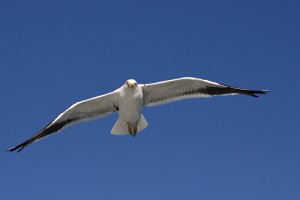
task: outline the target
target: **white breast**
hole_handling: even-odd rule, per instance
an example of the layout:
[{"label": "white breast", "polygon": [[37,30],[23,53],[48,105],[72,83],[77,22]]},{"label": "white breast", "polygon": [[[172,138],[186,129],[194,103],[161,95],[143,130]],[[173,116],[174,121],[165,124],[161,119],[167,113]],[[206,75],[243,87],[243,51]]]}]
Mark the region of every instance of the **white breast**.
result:
[{"label": "white breast", "polygon": [[135,122],[139,120],[140,119],[143,101],[143,97],[142,90],[138,85],[135,89],[131,89],[131,88],[126,89],[125,87],[121,88],[119,102],[119,117],[123,119],[127,122]]}]

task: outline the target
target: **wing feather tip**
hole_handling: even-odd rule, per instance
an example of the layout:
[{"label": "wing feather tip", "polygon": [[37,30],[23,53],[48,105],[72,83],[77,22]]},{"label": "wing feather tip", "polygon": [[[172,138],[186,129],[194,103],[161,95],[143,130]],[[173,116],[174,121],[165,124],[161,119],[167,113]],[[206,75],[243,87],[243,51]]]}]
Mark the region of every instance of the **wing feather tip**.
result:
[{"label": "wing feather tip", "polygon": [[15,147],[13,147],[6,150],[8,152],[12,152],[16,150],[18,148]]},{"label": "wing feather tip", "polygon": [[253,97],[257,97],[256,98],[260,96],[256,95],[257,94],[267,94],[267,93],[271,91],[269,90],[250,90],[250,94],[249,95]]},{"label": "wing feather tip", "polygon": [[14,147],[7,149],[7,152],[12,152],[16,150],[18,151],[16,152],[21,152],[19,151],[23,150],[23,148],[27,145],[23,144],[19,144],[21,145],[18,145]]}]

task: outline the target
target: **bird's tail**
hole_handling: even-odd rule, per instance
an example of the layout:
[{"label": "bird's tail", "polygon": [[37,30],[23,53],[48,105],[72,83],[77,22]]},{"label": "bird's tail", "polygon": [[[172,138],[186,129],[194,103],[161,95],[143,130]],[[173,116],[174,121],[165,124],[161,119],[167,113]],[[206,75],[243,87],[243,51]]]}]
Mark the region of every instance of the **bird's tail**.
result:
[{"label": "bird's tail", "polygon": [[139,132],[145,129],[146,127],[147,129],[148,124],[146,120],[142,114],[141,117],[137,125],[137,132]]},{"label": "bird's tail", "polygon": [[[111,131],[112,134],[115,135],[125,135],[129,134],[128,126],[126,121],[124,119],[120,118],[118,118],[118,119],[114,125]],[[139,132],[145,129],[148,125],[148,124],[143,115],[141,115],[141,117],[137,124],[137,132]]]}]

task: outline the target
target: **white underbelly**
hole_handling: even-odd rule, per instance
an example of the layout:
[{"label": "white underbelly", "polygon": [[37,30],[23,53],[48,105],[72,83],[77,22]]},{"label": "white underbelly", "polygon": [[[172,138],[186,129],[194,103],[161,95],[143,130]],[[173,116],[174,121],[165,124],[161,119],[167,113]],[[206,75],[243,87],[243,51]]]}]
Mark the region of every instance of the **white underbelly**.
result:
[{"label": "white underbelly", "polygon": [[119,105],[119,117],[123,119],[127,122],[136,122],[140,119],[141,115],[142,105],[142,98],[139,96],[128,96],[120,98]]}]

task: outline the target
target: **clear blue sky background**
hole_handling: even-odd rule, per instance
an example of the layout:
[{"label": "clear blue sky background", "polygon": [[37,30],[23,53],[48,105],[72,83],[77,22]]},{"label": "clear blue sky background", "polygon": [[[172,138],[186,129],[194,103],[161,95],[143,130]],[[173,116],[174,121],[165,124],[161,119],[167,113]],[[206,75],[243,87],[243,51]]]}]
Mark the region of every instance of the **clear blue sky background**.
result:
[{"label": "clear blue sky background", "polygon": [[[1,95],[0,184],[0,199],[10,200],[25,199],[35,200],[72,199],[124,199],[128,200],[179,199],[277,200],[281,199],[300,200],[300,145],[299,126],[300,22],[299,1],[135,1],[29,1],[2,0],[0,4],[0,78]],[[30,137],[74,102],[112,91],[120,86],[129,78],[134,78],[141,83],[154,82],[184,76],[194,76],[235,86],[256,89],[269,89],[273,92],[259,98],[236,96],[189,100],[142,110],[150,126],[135,138],[111,136],[110,131],[117,118],[115,114],[101,120],[78,125],[31,145],[18,154],[5,152],[6,149]]]}]

